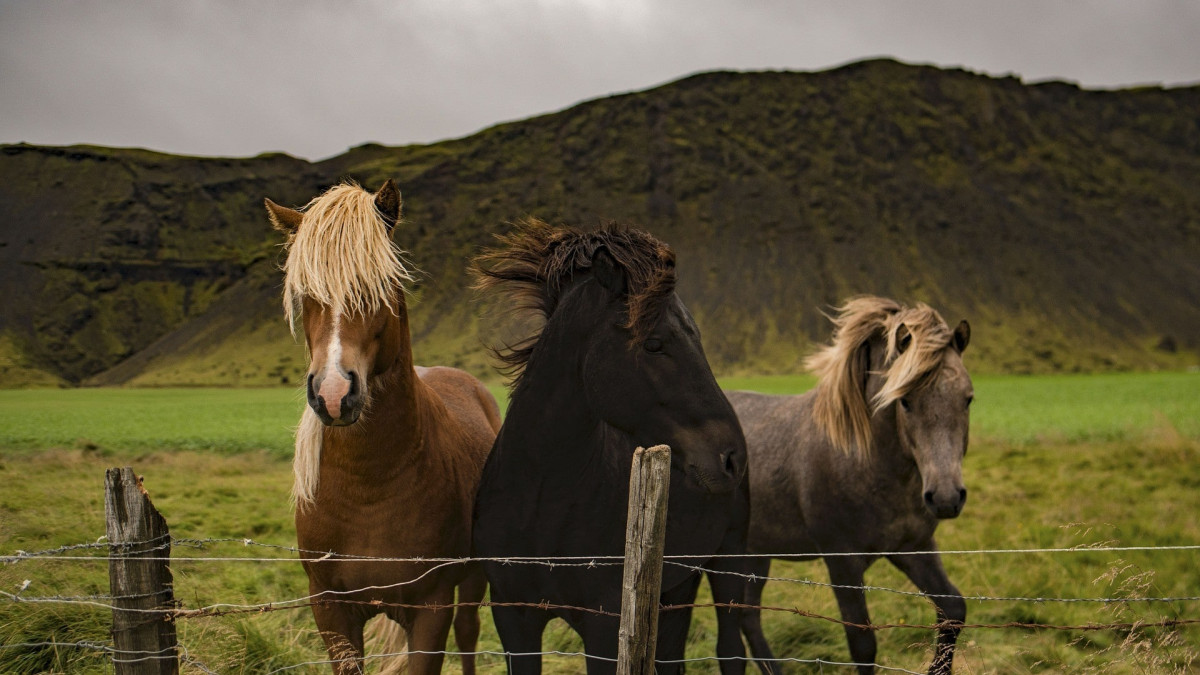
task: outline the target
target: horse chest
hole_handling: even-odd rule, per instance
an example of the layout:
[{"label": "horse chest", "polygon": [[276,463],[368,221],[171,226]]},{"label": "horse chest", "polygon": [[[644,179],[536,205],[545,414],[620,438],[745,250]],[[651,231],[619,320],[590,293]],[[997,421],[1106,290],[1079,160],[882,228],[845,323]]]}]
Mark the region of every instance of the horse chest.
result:
[{"label": "horse chest", "polygon": [[396,494],[375,500],[365,499],[332,503],[318,500],[314,508],[297,516],[297,537],[301,548],[318,551],[331,551],[343,554],[385,557],[443,557],[449,555],[468,555],[469,514],[464,505],[443,501],[435,504]]}]

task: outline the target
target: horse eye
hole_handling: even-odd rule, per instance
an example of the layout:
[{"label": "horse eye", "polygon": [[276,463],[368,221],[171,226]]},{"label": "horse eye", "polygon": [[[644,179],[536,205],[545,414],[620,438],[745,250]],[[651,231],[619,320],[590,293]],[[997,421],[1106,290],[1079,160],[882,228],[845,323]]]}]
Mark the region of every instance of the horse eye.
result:
[{"label": "horse eye", "polygon": [[900,404],[904,411],[910,411],[910,404],[907,398],[900,398]]},{"label": "horse eye", "polygon": [[643,344],[645,350],[652,353],[657,353],[662,351],[662,341],[654,338],[650,338],[645,340]]}]

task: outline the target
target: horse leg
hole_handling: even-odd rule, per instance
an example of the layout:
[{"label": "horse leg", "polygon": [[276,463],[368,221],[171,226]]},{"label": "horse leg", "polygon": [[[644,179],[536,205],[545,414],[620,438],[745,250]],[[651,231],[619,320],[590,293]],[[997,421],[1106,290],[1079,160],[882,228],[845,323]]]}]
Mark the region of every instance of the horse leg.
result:
[{"label": "horse leg", "polygon": [[[526,607],[497,606],[492,605],[492,615],[496,630],[505,652],[509,675],[540,675],[542,666],[542,636],[546,625],[552,617],[547,611]],[[500,602],[495,596],[494,586],[492,602]]]},{"label": "horse leg", "polygon": [[824,559],[830,575],[842,619],[846,624],[844,628],[852,661],[858,664],[859,675],[868,675],[874,673],[875,669],[874,665],[877,649],[876,639],[872,629],[864,627],[870,625],[870,618],[863,589],[864,572],[871,562],[868,558],[852,556],[831,556]]},{"label": "horse leg", "polygon": [[699,573],[691,575],[673,588],[666,591],[660,595],[660,605],[685,605],[685,607],[668,611],[659,611],[658,632],[655,648],[655,670],[658,675],[667,675],[682,674],[685,669],[684,664],[678,662],[684,660],[688,633],[692,615],[692,608],[687,606],[694,603],[701,578]]},{"label": "horse leg", "polygon": [[753,576],[746,582],[744,604],[749,606],[741,611],[741,631],[749,645],[752,657],[757,660],[758,667],[764,675],[781,675],[780,665],[775,662],[775,656],[766,640],[761,623],[761,606],[763,593],[770,570],[771,559],[766,557],[751,559],[746,565],[748,573]]},{"label": "horse leg", "polygon": [[312,608],[318,631],[326,646],[335,675],[361,675],[363,671],[363,659],[364,649],[363,628],[367,617],[347,605],[339,603],[323,603],[318,601]]},{"label": "horse leg", "polygon": [[586,675],[612,675],[616,673],[619,647],[619,617],[614,617],[595,614],[587,614],[570,622],[571,626],[579,633],[583,640],[586,657]]},{"label": "horse leg", "polygon": [[[746,610],[741,608],[731,608],[717,607],[717,656],[722,675],[742,675],[746,671],[745,648],[741,638],[741,627]],[[707,574],[714,602],[720,604],[736,603],[745,604],[747,581],[746,575],[750,569],[749,561],[739,558],[718,558],[711,561],[712,570]]]},{"label": "horse leg", "polygon": [[[441,609],[419,609],[411,612],[412,620],[408,638],[409,650],[409,673],[416,675],[437,675],[441,670],[445,654],[445,649],[453,617],[453,610],[446,608]],[[431,604],[448,605],[453,598],[453,589],[448,589],[446,597],[430,597],[425,600]]]},{"label": "horse leg", "polygon": [[944,569],[939,555],[935,551],[927,554],[895,556],[888,559],[900,570],[924,593],[928,594],[935,605],[940,626],[937,631],[936,650],[929,672],[938,675],[949,675],[952,671],[952,665],[957,639],[966,616],[966,604],[959,591],[949,579]]},{"label": "horse leg", "polygon": [[454,630],[456,646],[462,654],[461,659],[463,675],[475,675],[475,653],[480,631],[479,604],[482,600],[486,591],[486,580],[481,567],[468,574],[458,587],[459,606],[455,609]]}]

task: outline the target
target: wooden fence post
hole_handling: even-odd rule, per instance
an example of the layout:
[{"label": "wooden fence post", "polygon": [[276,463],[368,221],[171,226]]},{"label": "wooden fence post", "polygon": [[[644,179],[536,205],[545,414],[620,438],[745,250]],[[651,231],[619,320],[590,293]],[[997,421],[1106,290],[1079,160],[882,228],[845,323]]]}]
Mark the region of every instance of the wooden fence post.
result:
[{"label": "wooden fence post", "polygon": [[670,448],[664,444],[647,449],[637,448],[634,455],[630,483],[622,600],[617,675],[653,675],[665,539],[668,491],[670,476]]},{"label": "wooden fence post", "polygon": [[113,661],[117,675],[174,675],[178,673],[178,655],[174,619],[170,611],[175,607],[172,575],[168,563],[171,541],[166,521],[154,508],[139,479],[130,467],[107,469],[105,491],[106,525],[110,556],[110,586],[114,604],[112,637],[114,646]]}]

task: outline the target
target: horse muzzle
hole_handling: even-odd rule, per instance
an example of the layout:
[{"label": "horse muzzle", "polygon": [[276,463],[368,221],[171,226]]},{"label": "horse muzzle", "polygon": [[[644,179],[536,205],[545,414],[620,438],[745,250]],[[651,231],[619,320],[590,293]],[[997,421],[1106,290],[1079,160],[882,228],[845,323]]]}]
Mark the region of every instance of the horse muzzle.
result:
[{"label": "horse muzzle", "polygon": [[939,519],[952,519],[960,515],[964,507],[967,495],[967,490],[964,486],[951,489],[927,489],[923,496],[925,507],[930,513]]},{"label": "horse muzzle", "polygon": [[737,488],[745,474],[746,466],[746,452],[744,447],[728,447],[721,451],[713,460],[700,463],[685,461],[685,471],[698,485],[711,494],[725,494]]},{"label": "horse muzzle", "polygon": [[333,376],[310,374],[307,383],[307,402],[325,426],[347,426],[355,423],[361,414],[364,401],[360,379],[354,371],[350,371],[344,379],[339,373]]}]

